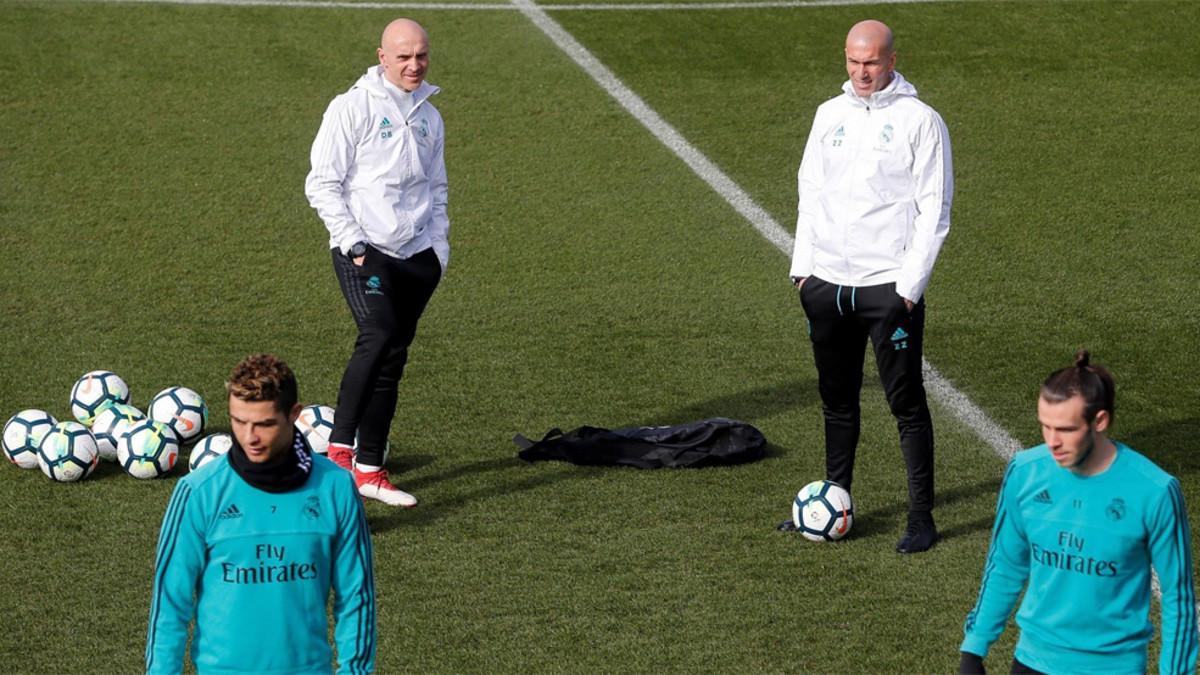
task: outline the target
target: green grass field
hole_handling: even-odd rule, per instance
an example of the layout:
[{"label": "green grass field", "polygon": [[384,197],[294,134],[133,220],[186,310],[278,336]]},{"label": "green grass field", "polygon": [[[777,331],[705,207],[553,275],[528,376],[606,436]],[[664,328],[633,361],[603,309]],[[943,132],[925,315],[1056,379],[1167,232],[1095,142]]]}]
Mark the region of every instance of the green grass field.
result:
[{"label": "green grass field", "polygon": [[[854,536],[839,545],[815,545],[773,531],[798,487],[824,472],[820,410],[803,315],[787,280],[788,261],[517,11],[192,6],[0,0],[0,333],[0,419],[34,406],[65,419],[69,389],[79,374],[102,367],[123,375],[140,407],[159,389],[183,383],[209,398],[213,431],[229,428],[222,384],[232,365],[250,351],[276,351],[298,371],[304,401],[332,404],[355,333],[329,264],[326,233],[302,195],[310,144],[326,104],[372,63],[380,29],[395,15],[411,15],[430,29],[451,182],[452,264],[419,329],[393,430],[390,469],[423,503],[413,512],[366,504],[376,545],[380,672],[948,672],[956,667],[962,620],[975,598],[1004,461],[946,409],[936,408],[940,544],[928,554],[903,558],[892,551],[905,521],[904,477],[893,424],[872,371],[866,381]],[[896,29],[900,69],[948,121],[958,182],[952,230],[928,293],[927,359],[1023,444],[1040,442],[1034,415],[1036,385],[1084,344],[1116,373],[1119,392],[1115,433],[1181,479],[1194,523],[1200,523],[1200,389],[1195,385],[1197,334],[1197,128],[1200,3],[1150,2],[962,2],[694,11],[559,11],[550,15],[790,230],[794,222],[796,169],[815,106],[840,90],[842,37],[857,19],[879,17]],[[64,486],[8,465],[0,466],[0,672],[133,672],[141,668],[154,550],[161,516],[176,479],[138,483],[108,464],[83,483]],[[671,424],[719,414],[754,422],[773,444],[764,462],[723,470],[644,471],[520,463],[510,437],[581,425]],[[994,647],[991,668],[1008,668],[1015,630]]]}]

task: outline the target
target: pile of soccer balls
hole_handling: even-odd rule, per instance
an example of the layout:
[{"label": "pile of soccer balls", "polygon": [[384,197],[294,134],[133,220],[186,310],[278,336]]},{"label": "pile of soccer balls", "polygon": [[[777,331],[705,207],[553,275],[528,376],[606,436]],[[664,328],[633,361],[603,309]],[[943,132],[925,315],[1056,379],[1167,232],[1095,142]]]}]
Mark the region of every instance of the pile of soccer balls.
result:
[{"label": "pile of soccer balls", "polygon": [[[6,457],[18,467],[29,469],[39,467],[50,479],[61,482],[74,482],[87,477],[94,471],[101,459],[115,461],[128,474],[141,480],[164,476],[174,468],[183,446],[199,439],[208,421],[208,408],[203,398],[194,390],[179,386],[168,387],[151,398],[145,413],[130,404],[130,392],[126,382],[112,371],[96,370],[81,376],[70,392],[70,409],[75,421],[59,421],[46,411],[34,409],[23,410],[10,418],[4,426],[2,446]],[[333,426],[333,410],[327,406],[313,405],[303,409],[297,425],[315,451],[325,453]],[[203,438],[192,448],[188,464],[191,471],[228,452],[233,440],[227,433],[215,433]]]}]

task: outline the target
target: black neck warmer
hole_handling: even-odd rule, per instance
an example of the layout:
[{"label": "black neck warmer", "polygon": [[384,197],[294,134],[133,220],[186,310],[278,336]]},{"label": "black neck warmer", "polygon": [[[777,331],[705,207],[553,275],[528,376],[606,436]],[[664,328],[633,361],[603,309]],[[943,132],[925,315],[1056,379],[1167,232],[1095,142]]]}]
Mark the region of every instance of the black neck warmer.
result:
[{"label": "black neck warmer", "polygon": [[249,484],[266,492],[279,493],[295,490],[303,485],[311,472],[312,458],[307,444],[298,430],[294,430],[292,446],[278,456],[262,463],[251,462],[240,445],[235,439],[228,454],[230,463],[238,475]]}]

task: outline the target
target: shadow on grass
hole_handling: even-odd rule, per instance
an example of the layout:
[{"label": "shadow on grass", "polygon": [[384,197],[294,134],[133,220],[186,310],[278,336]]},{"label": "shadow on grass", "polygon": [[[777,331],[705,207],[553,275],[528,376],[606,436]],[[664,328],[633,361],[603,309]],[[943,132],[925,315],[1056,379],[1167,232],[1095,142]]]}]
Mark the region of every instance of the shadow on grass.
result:
[{"label": "shadow on grass", "polygon": [[[497,483],[446,499],[431,499],[423,502],[414,510],[398,510],[381,517],[368,517],[372,533],[383,533],[401,525],[421,527],[428,525],[462,507],[495,497],[531,490],[569,480],[589,480],[611,470],[642,471],[631,467],[597,466],[578,465],[565,462],[527,462],[518,458],[514,451],[512,456],[481,460],[455,466],[439,473],[399,482],[403,489],[416,492],[433,485],[474,475],[542,464],[558,464],[561,468],[501,484]],[[388,463],[389,470],[396,474],[432,463],[432,456],[398,456]],[[782,446],[767,444],[767,458],[788,450]],[[690,471],[703,469],[665,468],[658,471]]]},{"label": "shadow on grass", "polygon": [[[416,470],[434,463],[438,458],[432,455],[417,454],[393,453],[389,452],[385,459],[385,463],[391,473],[397,475]],[[429,477],[431,478],[419,479],[422,481],[433,481],[437,477]],[[417,481],[406,483],[409,485],[415,485]]]},{"label": "shadow on grass", "polygon": [[[856,537],[863,538],[884,534],[900,534],[907,522],[907,501],[892,503],[871,511],[857,513],[853,532]],[[935,520],[939,520],[937,511],[948,512],[947,508],[957,502],[985,496],[990,502],[994,502],[1002,481],[1000,477],[994,477],[946,490],[937,491],[935,497]],[[944,540],[985,530],[991,526],[993,520],[989,517],[947,527],[944,517],[939,528],[939,537]]]},{"label": "shadow on grass", "polygon": [[[122,477],[126,477],[126,472],[114,461],[101,460],[93,472],[86,480],[103,480],[108,479],[113,476]],[[168,474],[168,477],[180,477],[175,474],[182,475],[186,473],[186,458],[180,457],[177,461],[177,467],[183,464],[184,472],[180,473],[178,468]]]},{"label": "shadow on grass", "polygon": [[[571,465],[565,465],[560,469],[523,478],[510,482],[496,483],[447,498],[431,498],[412,510],[398,509],[380,517],[367,517],[372,533],[378,534],[389,531],[399,526],[424,527],[465,506],[476,504],[487,499],[536,489],[566,480],[592,479],[612,467],[590,467]],[[415,490],[422,487],[475,474],[509,469],[529,464],[514,456],[485,460],[458,466],[441,473],[404,483],[403,488]]]},{"label": "shadow on grass", "polygon": [[989,531],[993,524],[995,518],[989,517],[985,517],[964,523],[960,523],[945,529],[939,530],[939,537],[943,540],[951,539],[976,533]]},{"label": "shadow on grass", "polygon": [[1195,440],[1200,433],[1200,419],[1193,418],[1169,422],[1153,427],[1136,431],[1125,437],[1119,431],[1114,436],[1140,453],[1144,454],[1164,470],[1183,481],[1187,478],[1200,473],[1200,453],[1195,453]]},{"label": "shadow on grass", "polygon": [[819,403],[816,380],[809,379],[780,385],[750,389],[697,402],[676,410],[665,412],[645,420],[635,425],[679,424],[712,417],[724,417],[752,423],[757,419],[783,412],[802,408]]},{"label": "shadow on grass", "polygon": [[[416,489],[420,489],[426,486],[475,474],[484,473],[512,468],[518,466],[527,465],[527,463],[517,458],[514,451],[512,456],[477,461],[452,467],[442,472],[406,481],[404,486]],[[400,463],[404,470],[409,470],[432,463],[435,459],[430,456],[419,456],[420,461],[413,463],[408,462],[411,458],[406,456],[399,459],[406,460]],[[396,466],[396,462],[389,462],[389,467]]]}]

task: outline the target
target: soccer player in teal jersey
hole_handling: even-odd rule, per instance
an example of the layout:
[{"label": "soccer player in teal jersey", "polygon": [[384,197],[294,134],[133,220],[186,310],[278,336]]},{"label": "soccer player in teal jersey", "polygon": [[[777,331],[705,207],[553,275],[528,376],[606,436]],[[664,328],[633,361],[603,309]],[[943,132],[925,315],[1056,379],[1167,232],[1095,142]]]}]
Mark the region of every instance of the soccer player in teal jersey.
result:
[{"label": "soccer player in teal jersey", "polygon": [[295,377],[286,364],[269,354],[250,355],[235,367],[227,384],[231,425],[235,441],[226,458],[209,463],[178,481],[166,511],[159,539],[145,658],[147,673],[181,673],[190,624],[194,624],[190,654],[198,673],[331,673],[334,659],[328,636],[327,600],[332,589],[338,673],[366,673],[374,669],[376,631],[372,547],[362,504],[351,475],[323,457],[312,455],[294,423],[300,411]]},{"label": "soccer player in teal jersey", "polygon": [[1190,531],[1179,482],[1137,451],[1106,436],[1114,415],[1114,381],[1106,368],[1090,365],[1088,352],[1080,349],[1074,366],[1055,371],[1041,386],[1037,412],[1045,443],[1018,454],[1009,465],[1000,491],[993,533],[977,602],[965,620],[960,666],[961,673],[984,673],[982,659],[999,636],[1023,588],[1026,593],[1015,618],[1020,630],[1011,673],[1145,673],[1147,666],[1147,647],[1153,633],[1150,617],[1153,566],[1161,588],[1161,651],[1158,671],[1164,675],[1195,672],[1198,648],[1196,595],[1194,589]]}]

